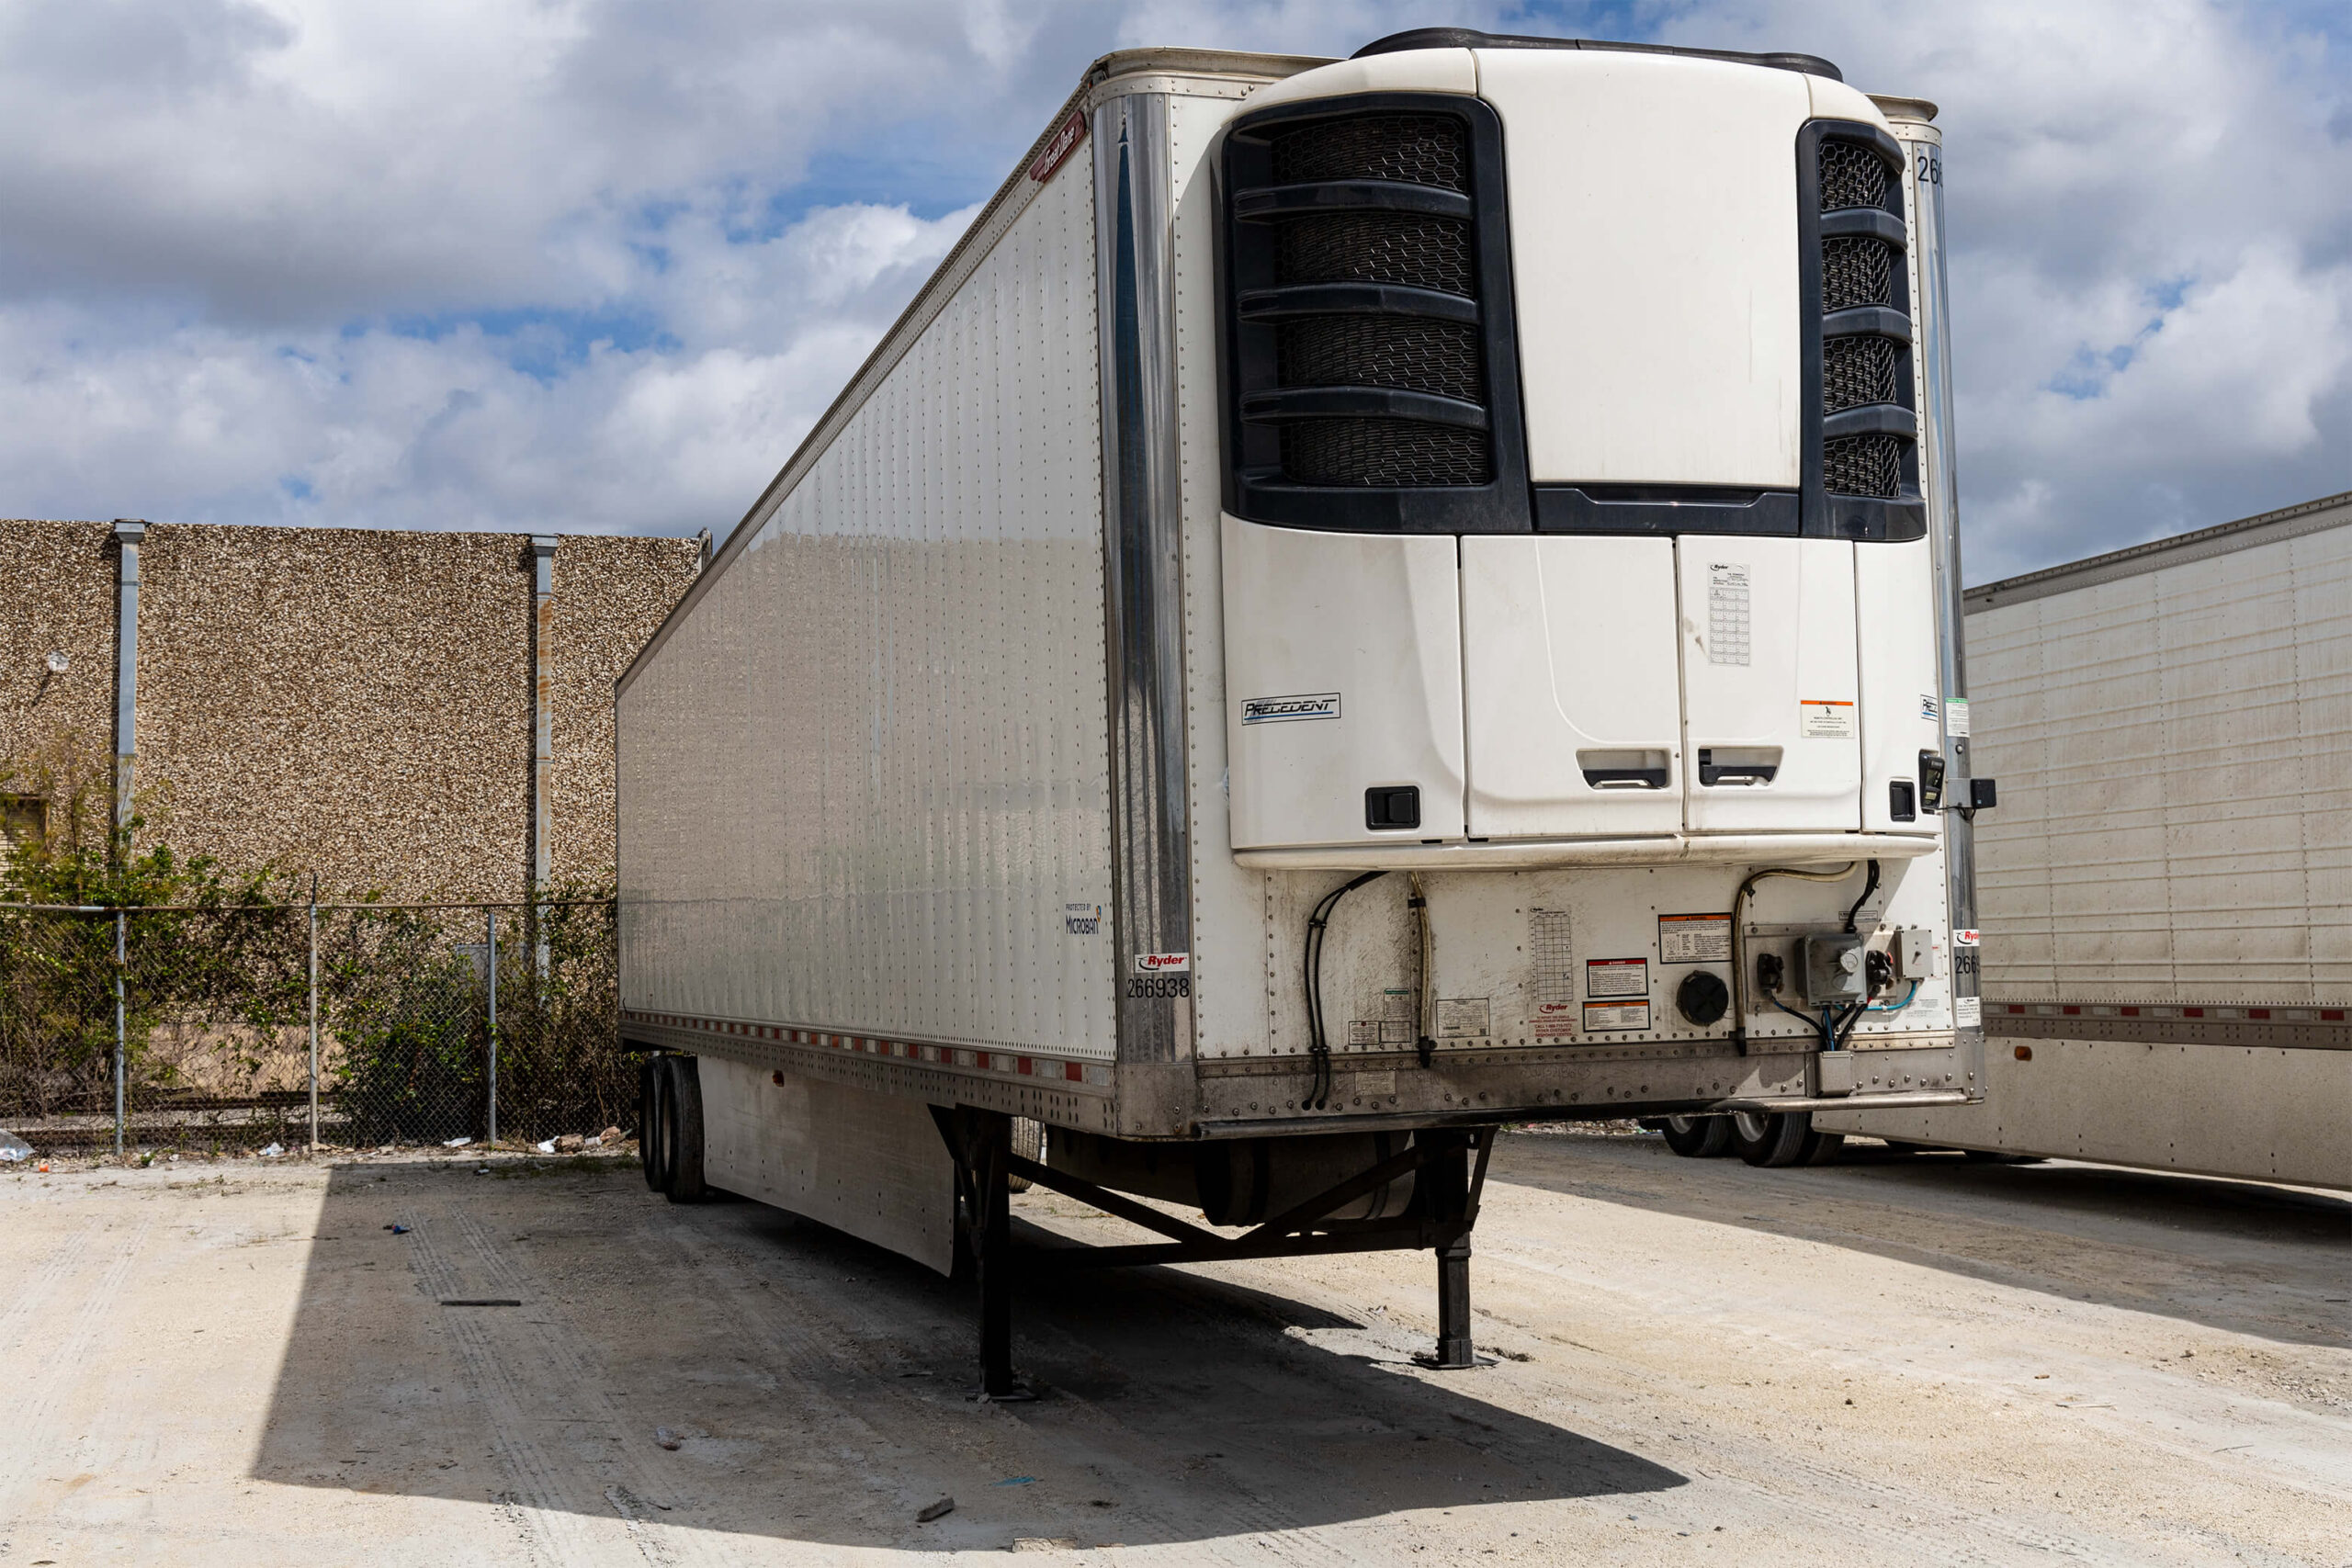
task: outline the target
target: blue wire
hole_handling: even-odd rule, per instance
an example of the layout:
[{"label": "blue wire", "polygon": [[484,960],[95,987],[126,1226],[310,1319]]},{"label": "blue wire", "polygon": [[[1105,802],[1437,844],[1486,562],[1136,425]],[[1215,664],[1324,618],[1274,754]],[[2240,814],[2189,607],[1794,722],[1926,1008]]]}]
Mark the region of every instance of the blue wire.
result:
[{"label": "blue wire", "polygon": [[1901,1001],[1890,1006],[1880,1004],[1873,1004],[1866,1010],[1874,1012],[1890,1013],[1898,1012],[1907,1008],[1916,998],[1920,983],[1915,979]]}]

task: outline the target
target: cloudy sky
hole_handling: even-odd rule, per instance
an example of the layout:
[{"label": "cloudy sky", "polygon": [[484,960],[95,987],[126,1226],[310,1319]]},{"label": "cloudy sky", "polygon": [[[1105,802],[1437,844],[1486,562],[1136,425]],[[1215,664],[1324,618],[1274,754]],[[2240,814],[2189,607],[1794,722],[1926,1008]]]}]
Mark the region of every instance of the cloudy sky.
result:
[{"label": "cloudy sky", "polygon": [[1926,96],[1944,105],[1964,530],[1973,581],[2352,488],[2352,6],[2332,0],[2223,6],[2198,0],[2017,0],[1928,5],[1319,0],[0,0],[0,515],[724,534],[1097,53],[1145,42],[1342,54],[1381,33],[1430,23],[1826,53],[1865,90]]}]

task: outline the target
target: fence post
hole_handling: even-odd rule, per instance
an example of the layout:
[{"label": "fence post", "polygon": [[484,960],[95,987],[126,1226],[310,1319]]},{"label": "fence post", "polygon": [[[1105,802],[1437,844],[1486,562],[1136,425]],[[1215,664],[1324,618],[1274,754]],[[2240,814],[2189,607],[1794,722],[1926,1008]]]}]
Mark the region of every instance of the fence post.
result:
[{"label": "fence post", "polygon": [[125,998],[126,914],[118,908],[115,921],[115,948],[116,968],[114,977],[115,1026],[114,1078],[115,1118],[114,1122],[114,1150],[119,1157],[124,1153],[126,1119],[126,1021]]},{"label": "fence post", "polygon": [[308,908],[309,998],[308,1001],[310,1149],[314,1155],[320,1148],[319,1123],[319,1063],[317,878],[313,873]]},{"label": "fence post", "polygon": [[498,1139],[497,1112],[497,1074],[498,1054],[497,996],[498,964],[495,908],[487,911],[488,988],[488,1028],[489,1032],[488,1071],[487,1142],[494,1146]]}]

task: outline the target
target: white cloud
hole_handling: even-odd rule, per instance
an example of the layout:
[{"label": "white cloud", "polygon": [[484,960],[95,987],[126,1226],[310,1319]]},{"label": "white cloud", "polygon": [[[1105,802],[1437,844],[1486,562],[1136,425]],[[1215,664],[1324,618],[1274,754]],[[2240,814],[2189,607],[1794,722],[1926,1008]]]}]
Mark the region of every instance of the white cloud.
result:
[{"label": "white cloud", "polygon": [[[17,0],[0,26],[0,512],[490,527],[725,528],[757,492],[1095,52],[1142,42],[1333,53],[1430,18],[1408,0],[872,0],[856,7],[737,0]],[[1948,6],[1653,0],[1629,16],[1677,41],[1825,52],[1865,89],[1925,95],[1944,103],[1964,513],[1977,580],[2352,485],[2352,98],[2341,15],[2177,0]],[[1486,1],[1442,19],[1509,30],[1611,33],[1628,12]]]}]

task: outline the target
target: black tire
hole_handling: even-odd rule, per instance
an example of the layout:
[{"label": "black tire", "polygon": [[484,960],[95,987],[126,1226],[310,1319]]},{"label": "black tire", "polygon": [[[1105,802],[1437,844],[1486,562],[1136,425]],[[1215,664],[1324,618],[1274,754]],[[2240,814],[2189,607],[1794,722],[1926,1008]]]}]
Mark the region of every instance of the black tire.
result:
[{"label": "black tire", "polygon": [[1778,1168],[1807,1163],[1818,1150],[1822,1135],[1813,1131],[1810,1112],[1761,1115],[1743,1112],[1734,1117],[1733,1142],[1743,1161],[1754,1167]]},{"label": "black tire", "polygon": [[704,1123],[696,1058],[680,1055],[664,1058],[669,1067],[665,1130],[667,1180],[664,1191],[673,1203],[700,1203],[707,1194],[704,1165]]},{"label": "black tire", "polygon": [[1836,1164],[1840,1157],[1848,1136],[1841,1133],[1819,1133],[1817,1146],[1805,1163],[1817,1166]]},{"label": "black tire", "polygon": [[1734,1141],[1730,1117],[1724,1116],[1678,1116],[1664,1119],[1660,1129],[1668,1145],[1678,1156],[1694,1158],[1718,1157],[1730,1151]]},{"label": "black tire", "polygon": [[639,1062],[638,1124],[641,1169],[648,1188],[654,1192],[662,1191],[662,1167],[663,1142],[661,1134],[660,1056],[648,1055]]},{"label": "black tire", "polygon": [[[1028,1118],[1015,1117],[1012,1119],[1010,1144],[1012,1153],[1039,1164],[1045,1163],[1045,1129],[1043,1123]],[[1032,1182],[1026,1178],[1009,1175],[1007,1181],[1008,1190],[1017,1194],[1031,1190]]]}]

